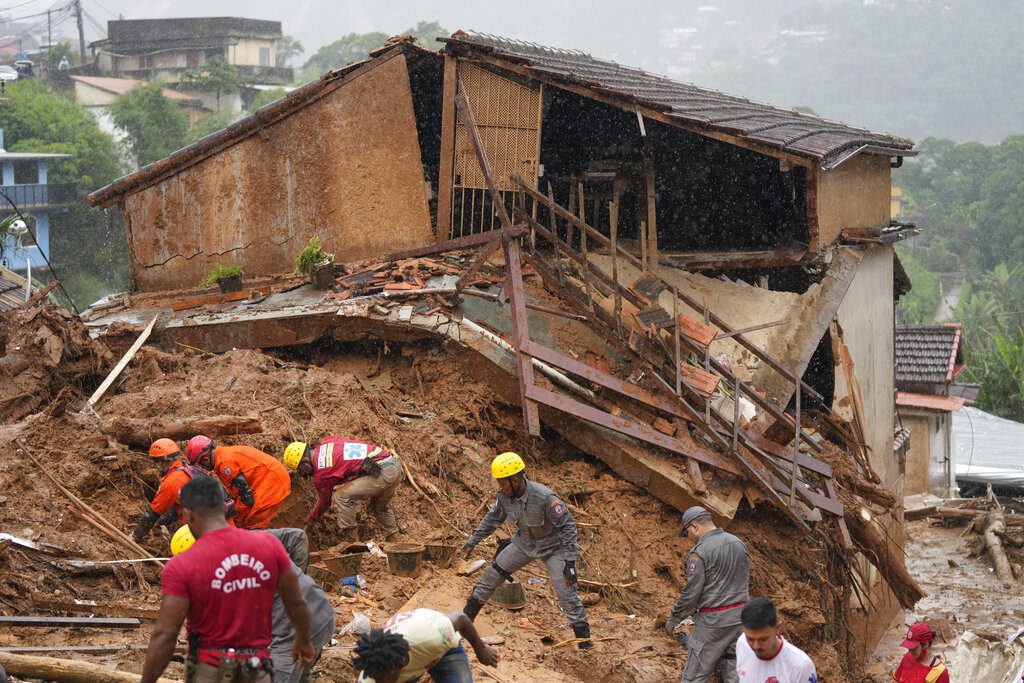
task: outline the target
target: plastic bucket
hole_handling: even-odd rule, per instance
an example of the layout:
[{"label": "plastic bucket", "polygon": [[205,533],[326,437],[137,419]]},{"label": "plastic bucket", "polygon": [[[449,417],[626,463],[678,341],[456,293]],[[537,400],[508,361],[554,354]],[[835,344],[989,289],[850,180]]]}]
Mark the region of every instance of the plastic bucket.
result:
[{"label": "plastic bucket", "polygon": [[442,544],[427,544],[425,547],[425,557],[443,568],[449,568],[458,548],[458,546]]},{"label": "plastic bucket", "polygon": [[420,563],[426,548],[423,544],[407,543],[399,543],[388,546],[386,551],[389,569],[394,575],[406,577],[416,577],[420,571]]},{"label": "plastic bucket", "polygon": [[499,585],[493,594],[492,599],[493,603],[511,611],[515,611],[523,609],[526,603],[525,592],[518,578],[514,578],[512,582],[505,581]]},{"label": "plastic bucket", "polygon": [[332,572],[342,578],[359,574],[364,553],[356,553],[349,553],[338,556],[326,558],[322,560],[323,564]]}]

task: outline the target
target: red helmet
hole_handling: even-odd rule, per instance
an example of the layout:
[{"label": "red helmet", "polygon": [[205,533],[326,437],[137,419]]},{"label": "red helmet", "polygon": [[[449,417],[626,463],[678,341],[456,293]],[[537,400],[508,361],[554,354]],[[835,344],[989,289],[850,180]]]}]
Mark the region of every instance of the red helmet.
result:
[{"label": "red helmet", "polygon": [[186,452],[190,464],[194,465],[198,463],[203,456],[213,451],[214,445],[213,441],[209,437],[202,435],[198,435],[191,438],[187,443]]},{"label": "red helmet", "polygon": [[152,443],[149,452],[150,458],[159,459],[173,457],[180,457],[180,449],[174,441],[168,438],[162,438]]}]

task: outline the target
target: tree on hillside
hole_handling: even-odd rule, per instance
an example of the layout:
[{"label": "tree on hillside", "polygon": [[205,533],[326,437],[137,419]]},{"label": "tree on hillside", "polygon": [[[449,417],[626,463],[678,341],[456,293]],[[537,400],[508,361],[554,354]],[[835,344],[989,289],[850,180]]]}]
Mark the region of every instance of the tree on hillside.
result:
[{"label": "tree on hillside", "polygon": [[114,101],[109,107],[114,123],[127,133],[126,144],[140,166],[163,158],[183,146],[188,126],[188,117],[176,104],[163,95],[163,85],[157,81],[137,86]]},{"label": "tree on hillside", "polygon": [[50,260],[57,269],[59,277],[79,306],[84,306],[105,294],[127,289],[127,248],[123,230],[116,215],[91,209],[85,202],[85,194],[107,184],[123,173],[117,146],[113,138],[100,130],[96,120],[87,110],[71,100],[51,94],[39,79],[30,79],[9,84],[7,91],[8,100],[0,108],[0,126],[4,131],[8,149],[15,152],[60,153],[70,154],[69,158],[52,160],[49,166],[49,184],[73,183],[75,199],[67,211],[51,214]]},{"label": "tree on hillside", "polygon": [[[382,45],[391,36],[382,32],[351,33],[321,48],[307,60],[299,72],[298,81],[305,82],[316,79],[323,74],[351,63],[364,60],[368,57],[370,51]],[[422,21],[401,33],[414,36],[419,44],[435,51],[442,45],[434,40],[437,37],[451,34],[436,21],[429,22]]]},{"label": "tree on hillside", "polygon": [[185,143],[191,144],[206,136],[217,132],[226,127],[237,120],[237,116],[231,112],[222,112],[209,114],[198,120],[186,136]]},{"label": "tree on hillside", "polygon": [[305,52],[304,48],[300,41],[289,35],[286,35],[278,40],[275,59],[275,66],[280,67],[287,67],[291,66],[291,60]]},{"label": "tree on hillside", "polygon": [[220,110],[220,99],[222,95],[238,92],[242,86],[236,67],[223,58],[218,56],[206,60],[204,64],[183,73],[179,84],[182,89],[211,93],[215,93],[218,113]]}]

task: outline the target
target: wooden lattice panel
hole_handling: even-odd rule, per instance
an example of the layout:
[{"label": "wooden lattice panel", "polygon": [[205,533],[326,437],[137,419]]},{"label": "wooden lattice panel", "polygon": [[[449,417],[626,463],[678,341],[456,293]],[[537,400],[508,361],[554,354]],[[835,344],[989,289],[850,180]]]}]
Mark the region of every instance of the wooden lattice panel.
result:
[{"label": "wooden lattice panel", "polygon": [[[459,67],[461,86],[472,110],[498,190],[511,191],[517,188],[510,178],[517,174],[529,180],[536,178],[538,169],[539,135],[540,87],[532,88],[513,81],[476,66],[463,63]],[[485,188],[486,184],[464,127],[460,121],[456,125],[454,171],[458,179],[455,185],[466,188]]]}]

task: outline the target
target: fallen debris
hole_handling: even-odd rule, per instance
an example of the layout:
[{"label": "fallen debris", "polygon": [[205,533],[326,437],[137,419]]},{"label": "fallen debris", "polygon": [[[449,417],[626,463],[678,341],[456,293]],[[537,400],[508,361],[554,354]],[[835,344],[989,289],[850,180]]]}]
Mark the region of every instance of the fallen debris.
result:
[{"label": "fallen debris", "polygon": [[[20,677],[38,679],[60,683],[138,683],[140,676],[84,661],[35,656],[0,651],[0,665],[6,669],[7,674]],[[157,683],[174,683],[173,679],[159,678]]]}]

